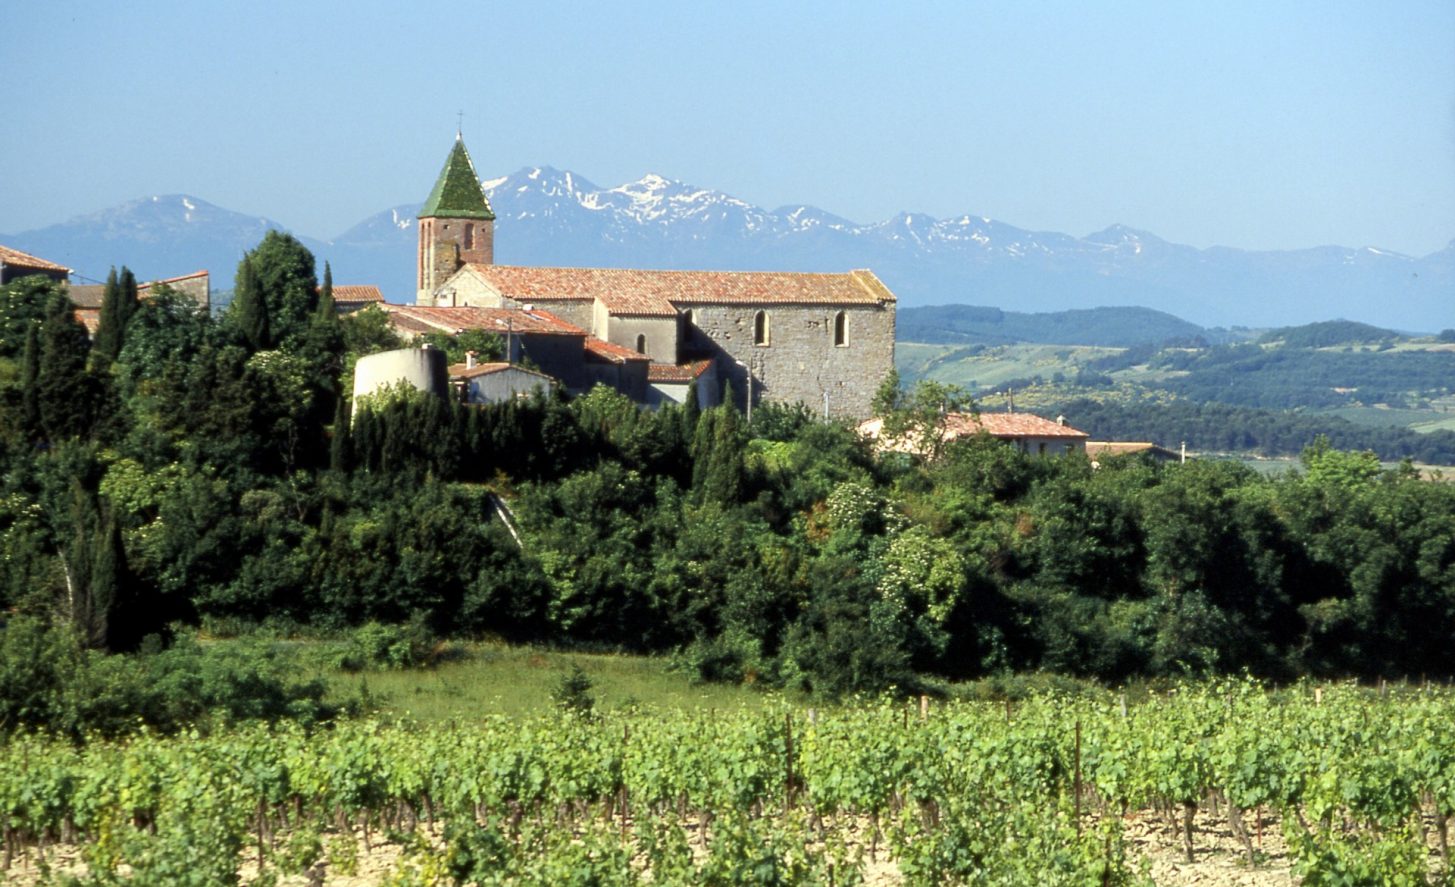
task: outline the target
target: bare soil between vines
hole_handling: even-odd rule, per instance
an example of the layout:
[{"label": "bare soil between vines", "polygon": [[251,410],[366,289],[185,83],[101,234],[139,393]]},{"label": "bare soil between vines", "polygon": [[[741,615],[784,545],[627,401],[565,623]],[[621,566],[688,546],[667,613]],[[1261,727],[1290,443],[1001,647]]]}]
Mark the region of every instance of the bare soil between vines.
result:
[{"label": "bare soil between vines", "polygon": [[[1257,865],[1249,866],[1244,848],[1223,817],[1203,808],[1196,814],[1193,863],[1186,862],[1181,835],[1169,817],[1151,809],[1132,813],[1124,821],[1129,861],[1134,868],[1144,865],[1157,885],[1238,885],[1242,887],[1267,887],[1297,884],[1276,817],[1266,814],[1261,817],[1262,842],[1255,841]],[[361,830],[355,830],[357,861],[350,874],[339,870],[340,866],[318,865],[310,873],[281,876],[277,883],[286,887],[364,887],[380,883],[406,859],[405,848],[374,831],[369,848],[365,847]],[[0,883],[26,886],[44,883],[44,873],[85,875],[79,845],[51,845],[45,849],[45,863],[40,863],[38,849],[31,847],[0,874]],[[878,887],[899,884],[903,881],[884,841],[880,841],[875,858],[871,860],[862,823],[856,823],[854,839],[863,850],[866,883]],[[241,856],[239,871],[244,885],[257,881],[256,849],[250,849]],[[687,823],[692,846],[700,848],[700,835],[697,823]],[[1250,812],[1247,816],[1250,833],[1256,833],[1258,825]],[[425,832],[437,848],[441,843],[437,832]],[[326,845],[338,832],[324,832]]]}]

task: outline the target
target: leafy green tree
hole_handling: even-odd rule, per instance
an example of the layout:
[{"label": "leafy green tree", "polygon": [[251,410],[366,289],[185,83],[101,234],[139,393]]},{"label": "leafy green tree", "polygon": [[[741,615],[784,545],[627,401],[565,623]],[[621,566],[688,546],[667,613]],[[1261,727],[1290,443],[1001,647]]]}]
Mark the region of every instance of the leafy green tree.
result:
[{"label": "leafy green tree", "polygon": [[505,342],[498,334],[478,329],[465,329],[453,335],[441,333],[428,333],[420,337],[421,342],[435,347],[445,352],[448,363],[455,364],[465,362],[467,352],[475,351],[479,360],[483,362],[499,361],[505,358]]},{"label": "leafy green tree", "polygon": [[314,256],[293,236],[270,229],[256,248],[249,253],[258,288],[266,305],[272,343],[283,343],[304,332],[317,309],[319,283],[316,276]]},{"label": "leafy green tree", "polygon": [[946,416],[951,413],[966,412],[977,413],[969,394],[958,386],[921,379],[909,393],[901,389],[897,371],[892,370],[881,385],[873,401],[874,414],[882,420],[880,439],[888,446],[908,450],[928,462],[938,459],[946,444],[944,425]]},{"label": "leafy green tree", "polygon": [[14,358],[21,354],[29,327],[40,325],[46,315],[47,307],[56,295],[65,294],[64,285],[40,275],[31,275],[20,278],[0,287],[0,358]]},{"label": "leafy green tree", "polygon": [[375,305],[371,305],[340,318],[346,352],[354,359],[361,356],[402,347],[404,343],[393,330],[387,314]]}]

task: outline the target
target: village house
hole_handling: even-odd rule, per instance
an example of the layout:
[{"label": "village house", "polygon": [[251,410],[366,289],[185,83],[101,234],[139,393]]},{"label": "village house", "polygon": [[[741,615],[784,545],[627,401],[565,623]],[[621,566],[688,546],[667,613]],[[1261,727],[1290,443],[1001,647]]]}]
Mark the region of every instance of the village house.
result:
[{"label": "village house", "polygon": [[[210,310],[210,273],[204,270],[185,275],[141,284],[137,287],[138,300],[148,299],[158,286],[164,285],[176,293],[192,300],[204,310]],[[74,315],[86,328],[93,337],[99,326],[105,286],[101,284],[73,285],[68,288],[68,294],[75,307]]]},{"label": "village house", "polygon": [[0,285],[4,285],[20,278],[35,275],[40,275],[55,281],[64,283],[68,281],[71,271],[64,266],[11,248],[0,245]]},{"label": "village house", "polygon": [[[940,443],[948,443],[956,439],[983,434],[1006,443],[1023,453],[1039,456],[1063,455],[1076,452],[1085,452],[1089,435],[1066,424],[1063,417],[1053,421],[1027,413],[1002,412],[998,413],[947,413],[939,424]],[[883,434],[884,418],[874,418],[862,422],[858,427],[860,434],[874,441],[876,448],[883,451],[923,454],[928,448],[915,432],[890,438]]]}]

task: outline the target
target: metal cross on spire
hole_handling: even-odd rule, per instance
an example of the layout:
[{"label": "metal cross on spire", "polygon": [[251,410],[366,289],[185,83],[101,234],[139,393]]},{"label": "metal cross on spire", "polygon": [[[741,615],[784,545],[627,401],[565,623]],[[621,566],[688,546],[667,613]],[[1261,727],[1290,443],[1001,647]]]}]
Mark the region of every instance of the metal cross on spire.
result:
[{"label": "metal cross on spire", "polygon": [[462,132],[463,110],[459,110],[457,113],[457,140],[462,139]]}]

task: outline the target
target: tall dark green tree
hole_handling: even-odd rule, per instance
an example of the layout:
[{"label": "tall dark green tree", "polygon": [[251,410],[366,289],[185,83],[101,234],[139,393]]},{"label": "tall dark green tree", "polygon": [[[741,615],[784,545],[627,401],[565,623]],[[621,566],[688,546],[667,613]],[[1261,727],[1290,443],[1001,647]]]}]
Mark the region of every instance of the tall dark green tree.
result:
[{"label": "tall dark green tree", "polygon": [[114,267],[110,272],[104,288],[98,328],[93,344],[93,351],[98,367],[108,366],[117,360],[123,346],[126,327],[139,306],[136,278],[129,268],[123,267],[119,276]]},{"label": "tall dark green tree", "polygon": [[36,382],[39,418],[46,437],[52,441],[85,435],[90,431],[93,398],[86,366],[90,342],[86,330],[73,316],[74,306],[65,295],[56,295],[48,306],[39,334],[40,353]]},{"label": "tall dark green tree", "polygon": [[234,298],[232,306],[234,320],[245,341],[252,350],[268,350],[273,344],[269,306],[262,292],[253,263],[251,253],[240,262],[235,282]]},{"label": "tall dark green tree", "polygon": [[330,451],[330,468],[335,471],[347,471],[352,465],[352,456],[350,420],[351,413],[348,399],[340,395],[337,400]]},{"label": "tall dark green tree", "polygon": [[40,328],[39,324],[31,324],[26,331],[23,355],[22,378],[22,418],[25,434],[31,441],[41,436],[42,432],[40,413],[39,377],[41,348],[39,336]]},{"label": "tall dark green tree", "polygon": [[315,313],[315,323],[332,324],[337,321],[337,313],[333,295],[333,284],[330,264],[326,261],[325,265],[323,282],[320,288]]}]

